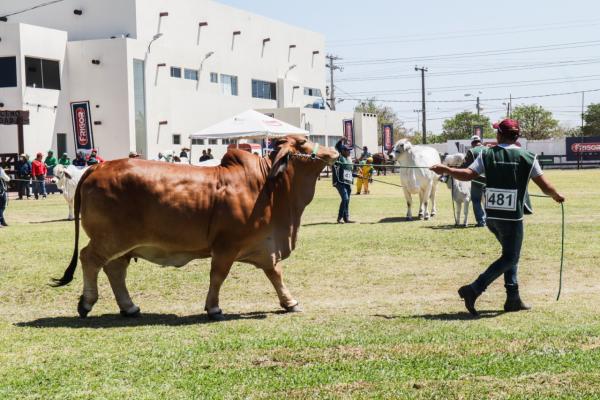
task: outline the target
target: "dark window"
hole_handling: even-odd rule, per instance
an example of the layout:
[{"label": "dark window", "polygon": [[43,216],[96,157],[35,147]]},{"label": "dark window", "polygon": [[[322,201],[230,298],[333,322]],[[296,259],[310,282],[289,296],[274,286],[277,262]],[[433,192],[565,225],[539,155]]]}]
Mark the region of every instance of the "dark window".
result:
[{"label": "dark window", "polygon": [[179,134],[173,134],[173,144],[176,145],[180,145],[181,143],[181,135]]},{"label": "dark window", "polygon": [[305,87],[304,92],[305,95],[308,96],[318,97],[322,97],[321,91],[320,89],[312,88]]},{"label": "dark window", "polygon": [[276,89],[276,85],[275,83],[257,80],[252,80],[252,97],[265,99],[276,100],[277,98]]},{"label": "dark window", "polygon": [[225,145],[236,144],[237,142],[237,140],[235,139],[222,139],[222,144]]},{"label": "dark window", "polygon": [[192,145],[204,145],[205,143],[204,139],[199,139],[195,138],[197,139],[192,139],[191,142]]},{"label": "dark window", "polygon": [[0,87],[16,87],[17,85],[16,57],[0,57]]},{"label": "dark window", "polygon": [[186,69],[184,71],[184,78],[190,80],[198,80],[198,70]]},{"label": "dark window", "polygon": [[181,68],[177,67],[171,67],[170,70],[170,76],[176,78],[181,78]]},{"label": "dark window", "polygon": [[209,145],[218,145],[218,139],[209,139]]},{"label": "dark window", "polygon": [[213,72],[211,73],[210,74],[210,82],[213,83],[218,83],[218,74],[214,72]]},{"label": "dark window", "polygon": [[57,156],[60,157],[65,153],[67,152],[67,134],[65,133],[57,133]]},{"label": "dark window", "polygon": [[49,60],[45,60],[29,57],[25,57],[26,79],[26,86],[30,87],[60,90],[60,69],[58,61]]}]

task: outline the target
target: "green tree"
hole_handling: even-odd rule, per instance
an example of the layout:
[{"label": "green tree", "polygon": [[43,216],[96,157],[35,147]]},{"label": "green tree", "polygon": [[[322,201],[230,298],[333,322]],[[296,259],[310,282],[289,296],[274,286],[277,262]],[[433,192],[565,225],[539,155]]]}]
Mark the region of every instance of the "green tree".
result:
[{"label": "green tree", "polygon": [[404,127],[404,122],[400,120],[395,111],[390,106],[377,105],[375,97],[361,102],[355,107],[355,112],[376,114],[378,119],[378,144],[381,145],[382,137],[382,133],[381,129],[383,124],[394,124],[394,129],[393,138],[394,142],[406,136],[406,130]]},{"label": "green tree", "polygon": [[584,114],[584,119],[585,123],[583,131],[584,135],[589,136],[600,135],[600,103],[596,104],[590,104],[587,108],[587,110]]},{"label": "green tree", "polygon": [[473,134],[473,130],[475,126],[483,126],[484,132],[484,137],[493,137],[493,132],[490,120],[486,115],[478,115],[471,112],[465,111],[455,115],[454,117],[445,120],[443,124],[443,133],[437,136],[435,140],[439,142],[444,142],[448,140],[458,140],[469,139]]},{"label": "green tree", "polygon": [[518,120],[521,128],[521,133],[523,137],[529,140],[540,140],[555,137],[560,134],[558,121],[554,119],[551,112],[538,105],[518,105],[512,112],[512,118]]}]

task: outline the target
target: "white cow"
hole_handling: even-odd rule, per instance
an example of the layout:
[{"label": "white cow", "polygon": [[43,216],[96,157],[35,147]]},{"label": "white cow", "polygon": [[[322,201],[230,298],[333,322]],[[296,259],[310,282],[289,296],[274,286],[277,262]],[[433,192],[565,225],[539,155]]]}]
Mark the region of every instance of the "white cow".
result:
[{"label": "white cow", "polygon": [[65,168],[63,165],[58,165],[53,169],[54,177],[52,180],[63,193],[63,195],[69,206],[69,211],[68,220],[74,220],[74,201],[76,189],[80,178],[88,167],[81,168],[71,165]]},{"label": "white cow", "polygon": [[[468,218],[469,206],[471,199],[471,182],[460,181],[451,177],[446,177],[447,179],[446,183],[448,187],[452,192],[452,200],[455,206],[454,211],[455,225],[460,226],[461,208],[464,208],[464,220],[463,224],[466,228],[468,224]],[[464,154],[460,154],[448,155],[444,160],[444,164],[451,167],[459,167],[463,165],[465,158]]]},{"label": "white cow", "polygon": [[[423,218],[427,220],[431,217],[435,216],[437,212],[436,201],[435,197],[439,176],[428,168],[441,162],[440,156],[436,149],[431,147],[418,145],[414,146],[406,139],[402,139],[395,144],[392,156],[397,166],[410,168],[400,168],[400,175],[408,210],[407,213],[407,220],[412,220],[412,194],[419,194],[420,203],[419,214],[419,218]],[[431,215],[428,210],[428,202],[431,201]]]}]

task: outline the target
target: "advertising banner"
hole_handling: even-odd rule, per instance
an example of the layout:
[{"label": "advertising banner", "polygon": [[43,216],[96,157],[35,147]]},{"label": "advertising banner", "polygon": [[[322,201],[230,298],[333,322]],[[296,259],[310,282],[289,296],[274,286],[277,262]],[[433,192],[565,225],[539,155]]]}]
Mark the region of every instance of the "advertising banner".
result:
[{"label": "advertising banner", "polygon": [[570,137],[566,138],[566,149],[567,161],[590,160],[600,160],[600,136],[594,136],[590,137]]},{"label": "advertising banner", "polygon": [[353,120],[349,119],[350,120],[344,120],[343,123],[343,134],[344,138],[346,138],[348,147],[349,146],[354,146],[355,141],[354,138],[354,133]]},{"label": "advertising banner", "polygon": [[382,127],[382,142],[384,153],[388,153],[392,151],[394,146],[393,139],[393,131],[394,129],[393,124],[384,124]]},{"label": "advertising banner", "polygon": [[76,151],[90,151],[94,148],[92,127],[89,101],[84,101],[82,102],[75,102],[71,104],[73,127]]}]

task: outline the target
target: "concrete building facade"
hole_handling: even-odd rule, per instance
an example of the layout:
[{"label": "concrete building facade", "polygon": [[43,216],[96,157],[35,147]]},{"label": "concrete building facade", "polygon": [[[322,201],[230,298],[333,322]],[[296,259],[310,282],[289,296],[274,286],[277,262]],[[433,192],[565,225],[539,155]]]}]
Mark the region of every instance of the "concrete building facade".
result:
[{"label": "concrete building facade", "polygon": [[[61,2],[7,17],[7,21],[0,22],[0,72],[10,77],[0,80],[0,110],[29,110],[31,123],[24,129],[25,151],[31,153],[53,149],[74,154],[76,150],[74,113],[71,106],[74,102],[89,102],[89,118],[95,146],[106,159],[126,157],[129,151],[137,151],[152,159],[161,151],[190,147],[189,135],[226,118],[248,109],[276,110],[293,109],[315,122],[310,131],[316,136],[342,136],[342,124],[339,119],[330,125],[316,121],[348,117],[336,112],[322,118],[327,112],[306,107],[323,107],[326,82],[324,37],[320,34],[291,26],[208,0],[66,0]],[[17,152],[16,128],[0,125],[0,153]],[[3,0],[0,6],[0,15],[7,15],[39,4],[38,0]],[[228,143],[203,143],[206,147],[226,146]]]}]

